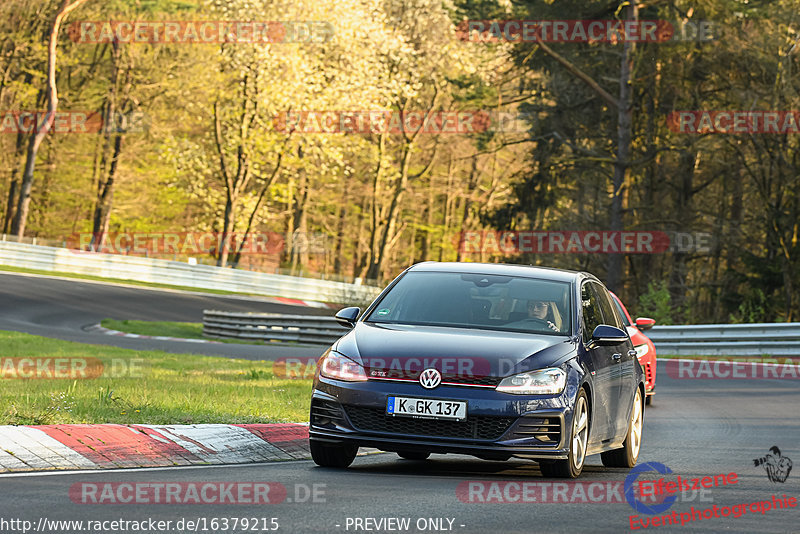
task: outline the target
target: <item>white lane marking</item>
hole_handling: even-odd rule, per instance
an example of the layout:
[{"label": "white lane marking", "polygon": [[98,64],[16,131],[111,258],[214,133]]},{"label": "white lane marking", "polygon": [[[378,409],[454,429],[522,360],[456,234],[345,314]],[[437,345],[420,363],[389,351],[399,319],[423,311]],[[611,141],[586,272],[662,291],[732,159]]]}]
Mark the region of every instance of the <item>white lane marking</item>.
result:
[{"label": "white lane marking", "polygon": [[[98,475],[118,473],[170,471],[179,470],[213,469],[230,468],[243,468],[250,469],[254,467],[263,467],[274,466],[289,463],[313,462],[311,459],[294,459],[286,461],[277,461],[228,464],[202,465],[174,466],[133,468],[91,469],[93,470],[67,470],[26,472],[0,473],[0,479],[7,478],[76,475]],[[367,449],[371,452],[365,453],[359,453],[359,456],[372,456],[378,454],[393,454],[373,449]]]},{"label": "white lane marking", "polygon": [[[800,366],[800,363],[786,363],[766,362],[762,362],[739,360],[735,360],[736,356],[731,356],[729,360],[707,360],[693,359],[660,357],[659,362],[667,362],[671,361],[682,362],[692,362],[713,364],[718,362],[721,363],[748,363],[758,365],[777,365],[792,366],[796,367]],[[786,359],[790,359],[793,357],[782,357]],[[749,356],[742,356],[742,358],[746,358]],[[782,358],[777,356],[773,358]]]},{"label": "white lane marking", "polygon": [[[268,462],[256,462],[244,464],[240,463],[234,464],[199,465],[179,466],[154,467],[132,468],[93,469],[91,470],[68,470],[6,473],[0,473],[0,478],[30,477],[43,476],[71,475],[121,473],[166,471],[179,470],[208,469],[213,468],[217,469],[222,468],[242,468],[263,467],[277,465],[287,463],[283,461],[272,461]],[[293,462],[311,462],[310,458],[301,460],[290,460]]]},{"label": "white lane marking", "polygon": [[83,329],[88,332],[98,332],[105,335],[126,337],[126,338],[182,342],[219,344],[222,342],[211,340],[186,338],[182,338],[163,336],[153,336],[128,333],[103,327],[101,324],[95,324]]}]

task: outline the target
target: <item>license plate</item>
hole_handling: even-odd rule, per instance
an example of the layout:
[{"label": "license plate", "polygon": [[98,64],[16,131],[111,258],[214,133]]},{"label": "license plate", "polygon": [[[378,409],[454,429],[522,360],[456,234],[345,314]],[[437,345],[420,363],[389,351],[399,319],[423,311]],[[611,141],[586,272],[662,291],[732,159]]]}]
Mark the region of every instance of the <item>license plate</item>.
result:
[{"label": "license plate", "polygon": [[416,398],[389,396],[387,402],[387,407],[386,412],[388,415],[407,416],[418,418],[455,420],[460,421],[466,420],[467,402],[463,401],[443,400]]}]

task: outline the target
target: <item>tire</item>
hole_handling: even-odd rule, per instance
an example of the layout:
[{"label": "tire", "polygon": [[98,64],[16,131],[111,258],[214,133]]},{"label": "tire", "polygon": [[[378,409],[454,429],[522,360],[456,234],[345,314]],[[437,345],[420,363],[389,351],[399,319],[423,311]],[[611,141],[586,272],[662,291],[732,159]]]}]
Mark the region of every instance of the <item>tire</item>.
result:
[{"label": "tire", "polygon": [[431,452],[405,451],[397,453],[399,457],[407,460],[422,461],[426,460],[430,456]]},{"label": "tire", "polygon": [[646,406],[651,406],[652,404],[653,396],[655,395],[647,395],[645,401]]},{"label": "tire", "polygon": [[631,468],[636,465],[640,449],[642,435],[644,411],[642,407],[641,389],[637,388],[629,422],[628,431],[622,448],[604,452],[601,455],[601,459],[604,466],[609,467]]},{"label": "tire", "polygon": [[358,451],[358,446],[347,444],[324,444],[314,440],[310,440],[309,443],[313,461],[319,466],[323,467],[346,468],[352,463],[356,456]]},{"label": "tire", "polygon": [[570,444],[568,458],[563,460],[543,461],[539,463],[542,474],[549,478],[577,478],[581,473],[585,462],[589,431],[589,413],[587,397],[584,388],[580,390],[575,402],[570,435]]}]

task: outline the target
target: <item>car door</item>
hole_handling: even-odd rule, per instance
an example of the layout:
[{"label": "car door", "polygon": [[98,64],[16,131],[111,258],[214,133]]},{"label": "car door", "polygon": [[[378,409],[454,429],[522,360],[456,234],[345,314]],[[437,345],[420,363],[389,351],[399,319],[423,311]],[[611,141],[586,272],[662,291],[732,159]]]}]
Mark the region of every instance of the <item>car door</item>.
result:
[{"label": "car door", "polygon": [[[615,438],[619,438],[627,432],[629,406],[633,393],[632,386],[634,382],[634,360],[636,355],[629,337],[626,341],[606,347],[610,362],[610,379],[612,384],[611,403],[609,413],[611,433]],[[592,283],[593,290],[596,294],[603,316],[603,324],[614,326],[627,333],[626,329],[616,309],[606,288],[599,283]]]},{"label": "car door", "polygon": [[594,396],[592,408],[593,413],[592,422],[593,427],[590,437],[591,442],[602,442],[612,437],[612,423],[609,409],[615,400],[613,390],[611,356],[607,347],[589,345],[592,333],[603,320],[602,310],[595,291],[593,291],[591,283],[587,281],[582,284],[580,293],[581,305],[581,334],[584,347],[589,357],[587,362],[592,378],[592,384]]}]

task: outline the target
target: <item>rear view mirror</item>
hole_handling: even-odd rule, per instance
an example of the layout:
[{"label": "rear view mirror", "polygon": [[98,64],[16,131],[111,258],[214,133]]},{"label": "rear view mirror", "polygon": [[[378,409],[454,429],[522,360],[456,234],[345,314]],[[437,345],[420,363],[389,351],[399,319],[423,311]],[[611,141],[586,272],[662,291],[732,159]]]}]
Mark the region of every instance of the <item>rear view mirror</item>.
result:
[{"label": "rear view mirror", "polygon": [[594,329],[590,342],[590,346],[616,345],[617,344],[622,343],[628,340],[628,334],[624,331],[614,326],[601,324]]},{"label": "rear view mirror", "polygon": [[635,324],[638,329],[643,331],[651,328],[655,325],[656,321],[652,318],[640,317],[635,320]]},{"label": "rear view mirror", "polygon": [[347,307],[337,312],[334,317],[339,324],[348,328],[353,328],[358,317],[361,311],[359,307]]}]

